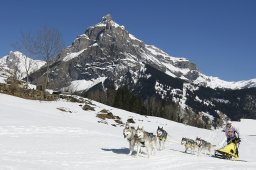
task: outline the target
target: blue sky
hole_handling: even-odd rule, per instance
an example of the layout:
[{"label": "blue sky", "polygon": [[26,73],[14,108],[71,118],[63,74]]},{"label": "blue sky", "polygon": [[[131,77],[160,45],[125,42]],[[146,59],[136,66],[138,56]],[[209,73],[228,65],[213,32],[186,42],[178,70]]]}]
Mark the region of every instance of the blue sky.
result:
[{"label": "blue sky", "polygon": [[2,0],[0,7],[0,56],[4,56],[11,50],[15,50],[12,45],[16,41],[19,36],[21,31],[28,32],[35,32],[45,25],[58,29],[62,34],[66,45],[70,45],[77,35],[82,34],[90,26],[99,22],[102,16],[110,13],[115,21],[121,25],[124,25],[128,31],[147,44],[152,44],[160,48],[173,56],[184,57],[190,60],[197,65],[200,71],[207,75],[216,76],[222,79],[231,81],[244,80],[256,78],[256,1],[252,0],[128,0],[62,0]]}]

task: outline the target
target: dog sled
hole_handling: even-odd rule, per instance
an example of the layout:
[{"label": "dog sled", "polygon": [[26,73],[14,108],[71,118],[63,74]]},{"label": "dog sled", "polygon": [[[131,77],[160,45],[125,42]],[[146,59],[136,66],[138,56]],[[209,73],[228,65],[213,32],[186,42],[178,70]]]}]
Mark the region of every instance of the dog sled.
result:
[{"label": "dog sled", "polygon": [[228,144],[224,147],[217,150],[215,150],[214,158],[215,157],[222,159],[233,160],[237,160],[239,159],[238,150],[239,145],[241,141],[241,139],[240,138],[236,138],[232,140],[231,140],[229,144]]}]

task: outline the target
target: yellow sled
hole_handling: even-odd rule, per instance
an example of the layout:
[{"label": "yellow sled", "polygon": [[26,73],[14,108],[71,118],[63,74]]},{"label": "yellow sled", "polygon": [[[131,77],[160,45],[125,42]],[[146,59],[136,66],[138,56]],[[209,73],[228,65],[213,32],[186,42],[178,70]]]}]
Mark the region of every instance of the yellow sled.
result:
[{"label": "yellow sled", "polygon": [[238,160],[239,157],[237,151],[239,145],[241,141],[240,138],[236,138],[232,140],[229,144],[222,148],[217,150],[215,150],[215,157],[223,159],[231,159],[233,158],[234,160]]}]

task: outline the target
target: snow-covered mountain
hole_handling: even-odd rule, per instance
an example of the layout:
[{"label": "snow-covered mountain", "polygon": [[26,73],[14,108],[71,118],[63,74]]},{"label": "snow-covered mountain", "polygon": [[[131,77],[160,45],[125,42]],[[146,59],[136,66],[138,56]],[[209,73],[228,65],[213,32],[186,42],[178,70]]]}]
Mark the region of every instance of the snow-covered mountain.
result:
[{"label": "snow-covered mountain", "polygon": [[[191,114],[195,116],[195,120],[202,120],[209,123],[216,119],[222,119],[223,114],[237,120],[243,117],[256,118],[256,113],[255,109],[256,97],[255,89],[256,85],[256,80],[243,81],[239,82],[227,82],[214,77],[210,77],[205,75],[199,71],[195,64],[184,58],[179,58],[171,56],[155,46],[146,44],[127,31],[124,26],[117,24],[110,15],[105,15],[99,23],[88,28],[84,34],[78,36],[73,43],[62,51],[50,65],[50,79],[49,86],[55,89],[72,92],[79,92],[83,95],[104,103],[144,114],[155,115],[190,124],[186,119],[191,119]],[[33,82],[39,84],[44,81],[45,69],[41,69],[30,75]]]},{"label": "snow-covered mountain", "polygon": [[195,80],[192,82],[195,84],[201,85],[215,89],[216,88],[234,89],[234,90],[238,89],[242,89],[256,87],[256,79],[247,80],[239,81],[233,81],[233,82],[222,80],[217,77],[207,76],[201,73],[199,73],[199,77]]},{"label": "snow-covered mountain", "polygon": [[[118,24],[114,21],[110,15],[107,15],[102,18],[101,22],[87,29],[84,34],[78,36],[74,41],[71,46],[67,47],[58,57],[56,63],[58,63],[52,70],[54,71],[53,80],[62,81],[61,85],[70,86],[72,81],[97,79],[105,77],[111,77],[115,82],[115,86],[119,87],[122,80],[122,76],[129,70],[132,75],[133,81],[135,81],[139,78],[141,70],[146,67],[144,66],[147,64],[155,68],[172,77],[182,79],[191,83],[213,88],[242,89],[252,87],[256,87],[256,79],[246,81],[232,82],[228,82],[215,77],[207,76],[200,72],[199,71],[195,64],[184,58],[180,58],[171,56],[160,49],[152,45],[148,45],[131,34],[125,29],[125,27]],[[61,75],[63,71],[70,73],[61,79],[55,77]],[[69,69],[70,70],[63,69],[63,67],[71,64],[73,68]],[[58,65],[61,65],[62,69],[57,68]]]},{"label": "snow-covered mountain", "polygon": [[[61,100],[59,101],[45,102],[33,100],[27,100],[12,96],[0,94],[0,156],[0,169],[5,170],[9,169],[14,170],[83,170],[87,169],[94,170],[108,169],[115,170],[162,170],[166,169],[179,170],[199,170],[212,169],[225,170],[229,169],[236,170],[254,170],[256,166],[256,157],[252,152],[256,147],[255,143],[256,141],[255,135],[256,129],[255,124],[255,120],[243,120],[240,122],[233,122],[234,126],[239,129],[242,141],[239,150],[240,159],[248,162],[225,160],[214,158],[204,154],[199,155],[188,152],[184,154],[184,147],[180,143],[182,137],[193,138],[200,137],[215,145],[220,148],[225,140],[225,136],[221,129],[213,130],[200,129],[164,119],[150,116],[145,116],[123,110],[110,107],[94,101],[85,100],[91,102],[91,106],[95,108],[95,111],[86,111],[77,103],[73,103]],[[107,119],[103,120],[95,116],[104,109],[109,111],[115,116],[119,116],[120,120],[125,123],[128,118],[132,118],[135,122],[134,126],[143,126],[146,131],[156,134],[156,130],[158,126],[162,127],[168,132],[168,136],[165,150],[158,151],[148,159],[145,153],[138,157],[128,155],[129,151],[128,141],[123,136],[123,127],[112,119]],[[146,152],[145,148],[141,148],[143,152]]]},{"label": "snow-covered mountain", "polygon": [[25,56],[25,55],[18,51],[12,52],[12,50],[9,54],[1,58],[0,59],[0,76],[2,80],[6,78],[12,74],[17,74],[17,78],[22,79],[26,77],[27,76],[26,72],[26,68],[29,74],[36,71],[42,67],[45,63],[44,61],[38,60],[34,60],[30,58]]}]

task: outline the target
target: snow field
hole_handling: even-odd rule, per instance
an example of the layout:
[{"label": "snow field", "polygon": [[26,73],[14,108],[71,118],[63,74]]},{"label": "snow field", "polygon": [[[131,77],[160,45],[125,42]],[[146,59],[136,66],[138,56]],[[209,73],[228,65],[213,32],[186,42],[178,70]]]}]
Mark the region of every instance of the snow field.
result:
[{"label": "snow field", "polygon": [[[255,169],[256,165],[256,156],[252,153],[256,148],[254,144],[256,142],[255,131],[246,129],[255,127],[255,120],[244,120],[234,123],[241,131],[242,142],[240,148],[240,158],[249,162],[239,162],[217,159],[204,154],[198,155],[188,153],[184,153],[184,147],[179,144],[182,137],[188,137],[194,139],[198,136],[203,138],[214,144],[218,145],[224,140],[224,135],[221,130],[211,131],[188,126],[160,118],[142,116],[137,114],[114,108],[95,102],[95,111],[83,111],[79,103],[72,103],[63,101],[45,102],[26,100],[8,95],[0,94],[0,170],[69,170],[100,169],[123,170],[128,169],[141,170],[145,169],[149,170],[162,169],[216,169]],[[95,116],[102,109],[110,110],[115,115],[121,117],[123,122],[132,117],[135,121],[137,126],[143,126],[145,130],[156,133],[157,126],[163,127],[169,134],[165,150],[155,152],[157,153],[149,158],[145,155],[137,158],[134,156],[129,156],[128,143],[122,136],[123,127],[117,126],[111,126],[112,122],[107,120],[108,124],[98,123],[100,119]],[[59,107],[64,107],[71,111],[71,113],[58,110]]]}]

